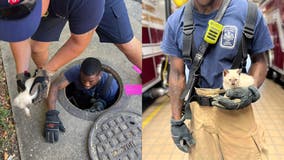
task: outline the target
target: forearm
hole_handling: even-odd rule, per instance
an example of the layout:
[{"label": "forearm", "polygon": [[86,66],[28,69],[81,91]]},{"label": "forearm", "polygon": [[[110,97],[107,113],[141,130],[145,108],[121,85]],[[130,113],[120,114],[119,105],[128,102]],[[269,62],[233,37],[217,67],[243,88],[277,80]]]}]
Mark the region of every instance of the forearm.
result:
[{"label": "forearm", "polygon": [[84,48],[77,43],[76,43],[71,39],[69,39],[57,52],[53,58],[52,56],[52,58],[45,67],[46,70],[50,72],[55,72],[60,68],[66,64],[74,59],[82,53],[85,48]]},{"label": "forearm", "polygon": [[66,42],[57,52],[48,63],[45,67],[46,70],[50,72],[55,72],[60,68],[77,57],[78,56],[85,50],[91,40],[94,30],[89,32],[82,35],[74,35],[72,34],[71,36]]},{"label": "forearm", "polygon": [[55,110],[56,108],[56,104],[58,93],[58,89],[59,91],[58,87],[57,87],[53,85],[51,85],[49,92],[49,94],[47,100],[47,104],[48,110]]},{"label": "forearm", "polygon": [[66,88],[69,84],[69,83],[66,79],[64,75],[65,74],[61,74],[58,78],[56,78],[52,84],[51,84],[48,97],[47,100],[47,102],[48,110],[52,110],[56,109],[56,103],[58,95],[59,90],[62,89]]},{"label": "forearm", "polygon": [[183,104],[183,100],[180,99],[182,93],[185,87],[185,78],[184,74],[176,73],[177,72],[172,72],[170,73],[169,86],[169,90],[170,100],[172,112],[172,118],[176,120],[182,119],[181,118],[182,108]]},{"label": "forearm", "polygon": [[135,65],[140,69],[142,69],[142,45],[140,41],[134,37],[132,37],[134,38],[130,41],[126,43],[120,44],[115,44],[126,56],[129,60],[131,62]]},{"label": "forearm", "polygon": [[259,55],[252,58],[252,64],[249,71],[249,74],[253,76],[255,81],[255,86],[259,88],[263,83],[266,77],[267,71],[267,63],[263,53],[262,55]]}]

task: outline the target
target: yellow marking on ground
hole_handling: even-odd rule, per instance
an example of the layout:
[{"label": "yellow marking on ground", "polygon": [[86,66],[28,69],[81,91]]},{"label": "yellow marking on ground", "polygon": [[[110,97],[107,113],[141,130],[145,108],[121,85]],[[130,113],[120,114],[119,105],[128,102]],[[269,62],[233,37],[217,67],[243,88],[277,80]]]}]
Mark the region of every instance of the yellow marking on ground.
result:
[{"label": "yellow marking on ground", "polygon": [[164,104],[162,102],[162,104],[158,106],[158,107],[153,110],[155,111],[153,111],[143,120],[142,125],[142,130],[147,124],[148,126],[148,124],[159,112]]}]

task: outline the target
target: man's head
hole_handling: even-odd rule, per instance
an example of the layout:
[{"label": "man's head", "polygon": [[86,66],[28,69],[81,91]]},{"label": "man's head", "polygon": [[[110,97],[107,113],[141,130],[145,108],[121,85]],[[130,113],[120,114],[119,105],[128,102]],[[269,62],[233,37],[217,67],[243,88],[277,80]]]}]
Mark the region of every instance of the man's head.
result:
[{"label": "man's head", "polygon": [[91,88],[97,84],[101,78],[102,70],[102,65],[100,61],[98,59],[89,57],[90,58],[87,58],[82,62],[80,72],[80,79],[82,84],[86,89],[90,89]]},{"label": "man's head", "polygon": [[41,19],[41,15],[43,15],[46,11],[48,7],[49,3],[50,0],[0,0],[0,40],[6,41],[9,42],[17,42],[25,40],[31,37],[36,31],[39,25]]}]

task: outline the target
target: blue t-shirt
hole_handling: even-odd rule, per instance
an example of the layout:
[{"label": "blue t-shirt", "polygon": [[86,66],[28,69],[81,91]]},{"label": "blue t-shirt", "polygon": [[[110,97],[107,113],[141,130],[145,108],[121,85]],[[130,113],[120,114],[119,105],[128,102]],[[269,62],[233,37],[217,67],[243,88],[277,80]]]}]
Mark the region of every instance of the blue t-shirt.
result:
[{"label": "blue t-shirt", "polygon": [[50,14],[54,14],[55,16],[60,17],[64,19],[68,19],[71,32],[75,34],[82,34],[87,32],[94,28],[98,25],[102,18],[104,11],[105,4],[105,0],[51,0],[50,2],[49,11],[50,9]]},{"label": "blue t-shirt", "polygon": [[101,98],[107,102],[108,104],[113,102],[118,91],[118,84],[117,82],[114,77],[111,84],[112,85],[107,88],[106,93],[105,95],[101,95],[104,94],[99,92],[101,92],[104,85],[105,85],[109,75],[107,74],[109,73],[103,72],[102,75],[101,79],[98,83],[98,84],[93,87],[89,89],[85,89],[80,80],[80,65],[76,65],[65,71],[64,75],[67,80],[71,83],[73,82],[78,90],[81,90],[82,92],[91,96],[93,96],[97,94],[98,91],[99,93],[99,95],[103,96],[99,98]]},{"label": "blue t-shirt", "polygon": [[[199,85],[204,88],[218,88],[222,87],[222,73],[224,69],[231,68],[232,62],[238,51],[239,45],[242,38],[242,33],[243,27],[245,23],[247,14],[247,7],[248,5],[247,0],[231,0],[231,1],[220,23],[224,26],[222,34],[220,35],[218,43],[211,47],[209,51],[205,56],[202,64],[200,69],[201,77]],[[165,28],[164,32],[163,39],[161,46],[162,51],[166,54],[177,57],[182,58],[183,38],[183,18],[184,6],[174,12],[168,19]],[[247,47],[252,50],[252,54],[258,54],[273,48],[273,44],[270,36],[268,28],[260,10],[258,10],[258,14],[255,31],[254,37],[251,45]],[[193,13],[194,21],[195,28],[193,33],[195,48],[198,48],[203,38],[203,36],[206,31],[207,25],[209,20],[214,18],[217,13],[217,10],[208,15],[198,13],[196,9],[193,9]]]},{"label": "blue t-shirt", "polygon": [[120,1],[124,1],[122,0],[105,0],[105,7],[111,7],[116,4],[120,2]]}]

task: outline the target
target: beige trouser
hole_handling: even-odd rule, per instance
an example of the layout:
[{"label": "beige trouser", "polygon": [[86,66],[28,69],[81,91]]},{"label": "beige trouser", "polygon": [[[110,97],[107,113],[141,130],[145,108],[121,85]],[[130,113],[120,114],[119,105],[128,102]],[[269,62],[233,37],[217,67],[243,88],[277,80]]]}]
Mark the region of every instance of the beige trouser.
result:
[{"label": "beige trouser", "polygon": [[[196,160],[263,160],[267,160],[267,151],[264,146],[264,131],[256,124],[251,105],[243,109],[237,110],[226,110],[215,107],[205,106],[201,106],[196,102],[191,102],[190,106],[192,113],[192,118],[190,126],[191,131],[193,131],[193,136],[196,142],[189,155],[189,159]],[[204,96],[213,96],[219,93],[219,89],[196,89],[197,93]]]}]

